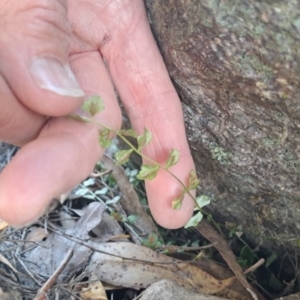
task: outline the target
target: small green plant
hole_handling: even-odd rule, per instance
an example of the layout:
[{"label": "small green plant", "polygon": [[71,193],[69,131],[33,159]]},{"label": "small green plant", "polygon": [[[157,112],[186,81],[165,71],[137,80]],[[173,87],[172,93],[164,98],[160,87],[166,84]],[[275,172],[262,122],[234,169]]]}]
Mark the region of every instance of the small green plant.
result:
[{"label": "small green plant", "polygon": [[147,237],[147,238],[142,241],[142,245],[152,249],[155,250],[161,248],[162,244],[162,243],[159,239],[156,233],[150,233]]},{"label": "small green plant", "polygon": [[113,210],[110,213],[110,214],[116,221],[121,222],[126,222],[131,224],[135,224],[137,220],[137,216],[135,215],[130,215],[127,217],[124,216],[120,214],[120,213]]},{"label": "small green plant", "polygon": [[[129,147],[129,149],[117,151],[114,155],[118,165],[128,162],[131,154],[135,152],[147,161],[147,164],[142,164],[140,172],[135,176],[140,180],[152,180],[156,177],[159,170],[162,169],[172,176],[182,187],[182,191],[172,202],[172,209],[180,209],[185,195],[187,194],[194,200],[197,213],[189,222],[189,226],[195,226],[202,218],[201,208],[204,206],[209,204],[209,199],[205,196],[203,196],[196,198],[191,194],[191,191],[196,189],[200,181],[198,178],[195,170],[190,170],[189,177],[187,184],[183,183],[177,176],[170,171],[170,167],[178,163],[180,156],[180,152],[176,149],[172,149],[165,164],[160,164],[149,157],[142,153],[142,149],[151,142],[152,138],[151,132],[145,128],[142,135],[138,135],[133,129],[125,130],[115,130],[97,121],[93,120],[93,117],[105,108],[102,100],[99,96],[93,95],[88,98],[83,104],[82,108],[88,116],[71,115],[70,118],[80,121],[90,123],[96,123],[99,127],[99,142],[104,149],[111,145],[112,136],[115,135],[124,141]],[[137,146],[133,145],[129,140],[128,137],[136,138],[137,142]]]},{"label": "small green plant", "polygon": [[256,255],[255,254],[249,246],[244,246],[241,251],[240,253],[240,257],[238,259],[238,263],[239,263],[241,267],[246,268],[244,269],[251,267],[254,263],[256,259]]},{"label": "small green plant", "polygon": [[187,228],[197,226],[198,223],[202,220],[203,216],[202,211],[201,213],[201,208],[209,204],[210,202],[210,198],[204,195],[201,196],[196,198],[197,205],[195,206],[194,211],[196,213],[188,222],[185,226],[185,228]]}]

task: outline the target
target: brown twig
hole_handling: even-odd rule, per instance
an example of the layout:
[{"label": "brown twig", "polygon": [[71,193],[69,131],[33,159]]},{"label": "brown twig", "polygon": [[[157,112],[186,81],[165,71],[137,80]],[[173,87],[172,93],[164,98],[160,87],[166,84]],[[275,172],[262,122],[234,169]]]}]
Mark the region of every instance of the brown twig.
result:
[{"label": "brown twig", "polygon": [[111,173],[112,170],[106,170],[102,172],[96,171],[92,172],[90,175],[91,178],[96,178],[101,177],[109,173]]},{"label": "brown twig", "polygon": [[174,253],[179,251],[182,252],[196,251],[208,249],[213,247],[218,243],[216,242],[208,245],[196,247],[181,246],[169,245],[163,245],[158,249],[161,250],[167,250],[169,254],[170,253]]},{"label": "brown twig", "polygon": [[244,275],[248,274],[249,273],[254,271],[263,264],[264,264],[265,260],[265,259],[262,258],[249,268],[248,269],[244,271]]},{"label": "brown twig", "polygon": [[258,298],[256,294],[250,289],[247,288],[247,290],[250,294],[254,300],[258,300]]},{"label": "brown twig", "polygon": [[255,294],[259,300],[265,300],[265,298],[256,290],[249,284],[244,275],[241,266],[237,263],[236,258],[227,243],[213,227],[208,223],[204,219],[197,225],[196,230],[212,243],[217,242],[219,243],[214,246],[220,253],[224,259],[227,263],[231,270],[235,275],[238,280],[243,286],[251,295],[253,298],[253,294]]},{"label": "brown twig", "polygon": [[45,295],[54,284],[59,276],[66,266],[72,257],[73,255],[73,246],[68,252],[64,259],[52,275],[44,284],[39,290],[37,294],[34,299],[35,300],[43,300],[45,299]]}]

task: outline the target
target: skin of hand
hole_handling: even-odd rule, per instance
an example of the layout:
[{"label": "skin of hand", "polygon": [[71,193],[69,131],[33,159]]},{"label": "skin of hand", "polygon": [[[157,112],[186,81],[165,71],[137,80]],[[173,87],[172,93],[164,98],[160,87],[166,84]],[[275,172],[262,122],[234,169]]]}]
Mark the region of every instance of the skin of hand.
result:
[{"label": "skin of hand", "polygon": [[[98,143],[98,128],[93,124],[86,124],[69,119],[66,115],[77,110],[88,95],[98,94],[103,99],[106,109],[94,117],[116,131],[120,128],[122,118],[114,90],[116,88],[128,113],[133,127],[138,133],[142,133],[145,127],[150,130],[153,136],[152,142],[144,149],[144,153],[159,163],[165,163],[172,148],[179,149],[181,156],[179,163],[171,167],[171,171],[187,184],[189,171],[195,168],[186,139],[181,104],[169,77],[162,59],[151,32],[142,0],[74,0],[70,1],[58,0],[0,0],[0,96],[0,140],[21,146],[21,149],[0,175],[0,218],[15,226],[22,226],[35,220],[43,214],[51,199],[71,189],[90,174],[96,161],[103,155],[104,151]],[[183,226],[191,216],[194,204],[190,197],[186,195],[181,210],[172,210],[171,201],[180,194],[182,187],[169,175],[160,170],[155,180],[145,182],[151,212],[158,223],[166,228],[177,228]]]}]

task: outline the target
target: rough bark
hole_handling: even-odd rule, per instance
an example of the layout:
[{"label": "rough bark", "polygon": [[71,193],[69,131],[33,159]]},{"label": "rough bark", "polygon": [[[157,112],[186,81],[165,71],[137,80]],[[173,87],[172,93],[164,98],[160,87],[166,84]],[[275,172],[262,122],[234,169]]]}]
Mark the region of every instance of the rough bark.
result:
[{"label": "rough bark", "polygon": [[272,240],[281,245],[293,246],[299,237],[300,221],[300,110],[299,91],[300,69],[300,4],[298,0],[281,1],[267,0],[145,0],[152,29],[162,53],[171,77],[183,102],[188,138],[202,183],[200,193],[207,195],[211,198],[210,210],[223,220],[232,221],[242,226],[245,231],[266,241]]}]

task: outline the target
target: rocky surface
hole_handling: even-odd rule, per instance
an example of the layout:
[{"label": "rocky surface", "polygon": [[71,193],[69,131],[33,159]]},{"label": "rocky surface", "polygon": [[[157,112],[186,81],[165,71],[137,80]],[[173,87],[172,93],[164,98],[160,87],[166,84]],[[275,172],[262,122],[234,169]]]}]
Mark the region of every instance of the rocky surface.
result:
[{"label": "rocky surface", "polygon": [[226,299],[214,296],[204,295],[199,293],[195,293],[187,290],[175,283],[171,281],[167,280],[162,280],[152,285],[144,291],[142,296],[139,300],[183,300],[187,299],[192,300],[224,300]]}]

